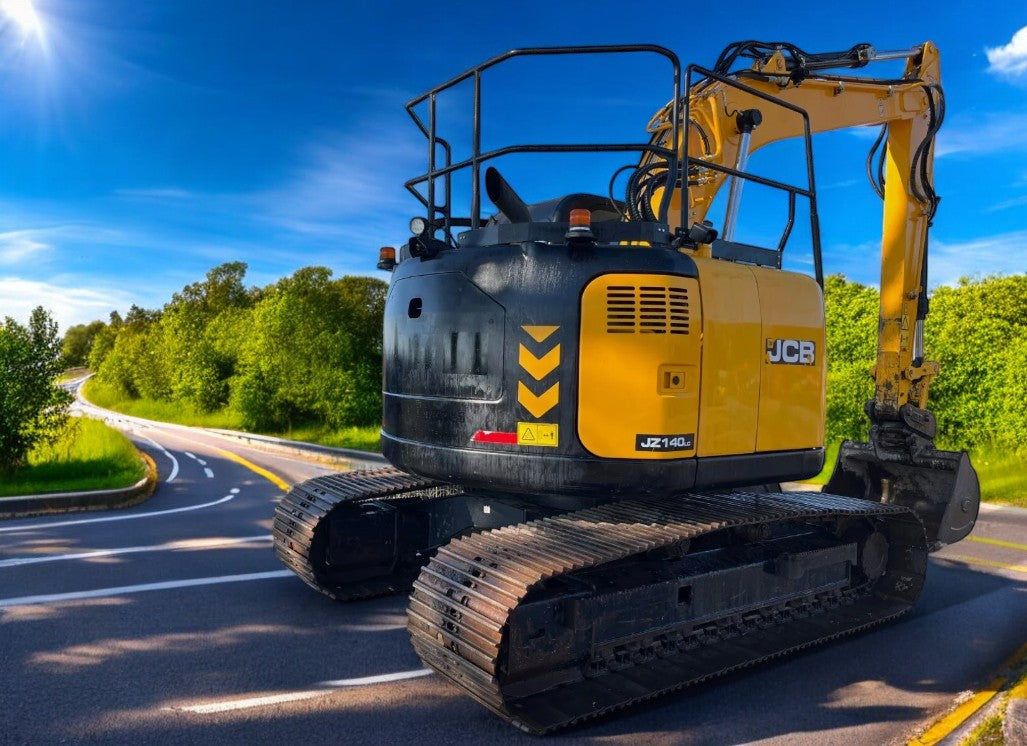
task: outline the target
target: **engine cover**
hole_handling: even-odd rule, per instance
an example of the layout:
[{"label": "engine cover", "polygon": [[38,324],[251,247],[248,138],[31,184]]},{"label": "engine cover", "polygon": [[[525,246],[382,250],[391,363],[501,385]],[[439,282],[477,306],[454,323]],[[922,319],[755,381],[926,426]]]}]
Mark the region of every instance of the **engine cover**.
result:
[{"label": "engine cover", "polygon": [[[673,249],[615,245],[578,247],[529,241],[520,244],[448,249],[427,260],[407,258],[396,267],[385,309],[382,450],[398,468],[475,488],[538,494],[593,494],[604,497],[676,493],[698,486],[749,484],[804,477],[819,472],[823,461],[823,308],[819,288],[806,276],[711,259],[695,259]],[[770,302],[799,308],[774,311]],[[763,418],[769,437],[760,438]]]}]

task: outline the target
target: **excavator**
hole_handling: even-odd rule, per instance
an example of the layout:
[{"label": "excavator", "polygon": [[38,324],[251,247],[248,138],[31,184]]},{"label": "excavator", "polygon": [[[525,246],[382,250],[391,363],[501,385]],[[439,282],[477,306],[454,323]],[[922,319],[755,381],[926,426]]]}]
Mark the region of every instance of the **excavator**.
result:
[{"label": "excavator", "polygon": [[[408,631],[424,664],[513,726],[539,735],[738,669],[879,625],[910,610],[924,586],[929,553],[968,536],[978,515],[980,486],[967,454],[935,448],[936,421],[927,408],[928,389],[940,366],[925,357],[928,230],[938,206],[932,171],[934,141],[945,114],[938,49],[931,43],[889,52],[862,43],[842,52],[810,54],[792,44],[746,41],[728,45],[713,67],[681,66],[674,52],[656,45],[520,48],[490,59],[409,102],[406,109],[428,143],[428,170],[405,184],[426,210],[409,224],[413,235],[400,249],[382,248],[378,266],[393,273],[384,312],[382,452],[394,466],[318,477],[294,486],[276,507],[273,532],[277,556],[311,587],[339,601],[409,591]],[[826,363],[823,276],[811,137],[818,132],[865,126],[881,128],[866,161],[871,184],[883,201],[879,334],[867,442],[844,441],[824,491],[782,491],[781,483],[811,478],[825,466]],[[671,98],[653,117],[641,142],[508,145],[482,151],[482,87],[491,69],[517,58],[561,55],[612,56],[651,55],[668,68]],[[627,164],[612,176],[608,195],[575,193],[528,205],[492,164],[513,154],[556,153],[624,154]],[[751,182],[785,196],[784,227],[778,243],[762,246],[735,240],[744,184]],[[461,83],[473,87],[470,157],[454,161],[454,145],[439,131],[438,98]],[[805,145],[805,178],[797,185],[758,174],[747,166],[752,152],[790,137]],[[813,276],[784,269],[782,256],[796,222],[796,202],[809,207]],[[850,72],[887,60],[906,61],[902,77],[874,78]],[[469,178],[470,209],[462,217],[454,208],[455,180]],[[711,204],[725,186],[726,200],[714,226]],[[483,216],[481,186],[497,211]]]}]

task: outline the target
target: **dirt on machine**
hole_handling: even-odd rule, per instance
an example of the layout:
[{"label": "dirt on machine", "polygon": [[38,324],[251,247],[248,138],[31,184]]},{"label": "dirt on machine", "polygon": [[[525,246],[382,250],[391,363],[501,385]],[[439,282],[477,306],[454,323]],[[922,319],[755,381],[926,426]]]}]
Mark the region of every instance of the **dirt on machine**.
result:
[{"label": "dirt on machine", "polygon": [[[384,315],[382,451],[393,467],[319,477],[295,486],[276,508],[273,532],[277,556],[311,587],[339,601],[408,592],[411,643],[425,664],[502,718],[529,733],[544,733],[753,664],[881,624],[912,609],[924,585],[929,552],[968,536],[977,517],[980,486],[966,453],[938,450],[926,394],[940,367],[925,356],[928,231],[939,202],[933,183],[933,142],[945,115],[938,50],[929,42],[890,52],[863,43],[841,52],[811,54],[789,44],[750,42],[729,45],[711,68],[681,65],[673,51],[649,45],[517,49],[488,60],[411,101],[406,108],[428,143],[428,169],[405,184],[425,208],[400,252],[383,251],[378,266],[393,273]],[[824,468],[826,360],[823,276],[811,136],[858,125],[881,128],[866,162],[872,186],[883,200],[880,328],[867,442],[845,442],[824,492],[782,492],[780,482],[811,478]],[[481,92],[491,70],[515,58],[556,56],[605,58],[647,54],[666,66],[668,103],[656,110],[641,142],[510,145],[483,151]],[[528,205],[495,165],[513,154],[623,153],[629,163],[611,177],[609,195],[574,193]],[[736,241],[744,185],[753,182],[785,195],[784,227],[776,244],[763,246]],[[456,162],[437,116],[437,98],[465,82],[473,86],[471,156]],[[805,146],[800,185],[769,178],[747,167],[752,152],[786,138]],[[808,211],[812,274],[782,269],[799,202]],[[902,76],[881,79],[851,72],[888,60],[906,63]],[[465,179],[469,210],[454,212],[455,180]],[[710,206],[723,188],[727,200],[715,226]],[[483,195],[497,210],[483,215]]]}]

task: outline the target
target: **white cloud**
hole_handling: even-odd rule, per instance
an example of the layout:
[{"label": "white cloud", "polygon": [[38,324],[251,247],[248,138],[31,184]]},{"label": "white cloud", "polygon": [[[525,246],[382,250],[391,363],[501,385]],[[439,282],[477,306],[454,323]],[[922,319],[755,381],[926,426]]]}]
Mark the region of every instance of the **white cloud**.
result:
[{"label": "white cloud", "polygon": [[1021,206],[1027,206],[1027,195],[1022,195],[992,205],[986,208],[986,212],[994,212]]},{"label": "white cloud", "polygon": [[115,192],[119,195],[132,198],[155,199],[166,200],[164,199],[179,200],[189,199],[195,196],[192,192],[176,187],[154,187],[150,188],[142,188],[120,189]]},{"label": "white cloud", "polygon": [[11,317],[23,324],[27,322],[32,309],[41,305],[49,311],[58,323],[62,332],[70,326],[96,320],[106,320],[112,310],[127,308],[138,299],[119,289],[99,287],[84,278],[73,285],[30,280],[17,277],[0,277],[0,317]]},{"label": "white cloud", "polygon": [[1003,46],[992,48],[986,48],[985,51],[989,64],[988,72],[1001,76],[1013,78],[1027,77],[1027,25],[1015,32],[1009,43]]},{"label": "white cloud", "polygon": [[386,128],[382,132],[359,131],[346,136],[329,137],[309,147],[300,160],[304,163],[280,187],[260,193],[237,195],[245,203],[249,214],[286,232],[301,245],[328,240],[337,246],[334,263],[364,252],[376,251],[377,247],[405,239],[407,222],[412,215],[424,213],[424,209],[403,186],[404,181],[426,169],[425,149],[415,128]]},{"label": "white cloud", "polygon": [[273,215],[299,232],[307,232],[325,222],[335,223],[355,219],[364,219],[408,205],[402,183],[416,172],[424,169],[425,156],[411,129],[407,136],[390,136],[384,133],[365,133],[311,146],[306,155],[307,164],[283,187],[260,196]]},{"label": "white cloud", "polygon": [[[939,158],[959,154],[983,154],[1027,149],[1027,113],[984,113],[972,117],[966,114],[947,118],[937,137],[934,157]],[[876,138],[880,131],[880,127],[854,127],[843,130],[846,134],[869,142]]]},{"label": "white cloud", "polygon": [[984,237],[965,242],[952,242],[932,239],[930,244],[929,281],[930,287],[956,284],[961,277],[981,277],[998,274],[1007,275],[1027,272],[1027,229]]},{"label": "white cloud", "polygon": [[49,252],[53,247],[48,243],[40,240],[39,232],[31,230],[17,230],[0,233],[0,265],[12,265],[27,260],[34,255],[38,255]]},{"label": "white cloud", "polygon": [[874,141],[880,134],[881,125],[870,125],[868,126],[859,126],[849,127],[843,130],[845,134],[870,142]]},{"label": "white cloud", "polygon": [[938,158],[957,154],[983,154],[1027,149],[1027,114],[1007,114],[986,114],[972,119],[965,115],[943,126],[937,137],[935,154]]},{"label": "white cloud", "polygon": [[[243,244],[234,239],[231,245],[258,253],[264,258],[293,244],[309,251],[328,241],[339,255],[351,250],[375,249],[405,236],[408,218],[424,210],[403,186],[404,181],[426,169],[426,148],[416,128],[387,124],[376,129],[365,125],[348,134],[328,133],[298,152],[294,171],[273,188],[259,191],[220,192],[197,192],[170,185],[116,190],[115,197],[136,202],[144,200],[159,209],[189,200],[192,209],[214,223],[229,221],[265,235],[263,239],[251,239]],[[181,247],[193,256],[205,256],[207,239]],[[209,249],[219,256],[226,254],[224,245]],[[143,246],[149,243],[142,235],[132,237]],[[268,226],[281,231],[279,235],[268,234]]]},{"label": "white cloud", "polygon": [[[938,239],[934,233],[930,238],[928,284],[932,289],[941,285],[957,285],[960,278],[1020,274],[1027,272],[1027,229],[977,238],[963,242]],[[856,244],[828,244],[824,250],[824,269],[826,274],[842,273],[850,280],[875,287],[879,287],[881,244],[879,239]]]}]

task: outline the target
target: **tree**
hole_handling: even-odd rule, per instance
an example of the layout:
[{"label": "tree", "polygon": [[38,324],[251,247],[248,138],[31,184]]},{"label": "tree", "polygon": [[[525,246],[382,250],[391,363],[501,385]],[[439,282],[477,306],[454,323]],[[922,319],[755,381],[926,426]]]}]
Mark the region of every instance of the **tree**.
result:
[{"label": "tree", "polygon": [[233,392],[234,402],[247,427],[254,429],[288,429],[299,424],[316,424],[332,428],[371,424],[380,417],[381,329],[386,284],[377,279],[348,277],[332,281],[330,268],[306,266],[268,289],[252,311],[252,330],[246,340],[239,363],[239,375]]},{"label": "tree", "polygon": [[107,356],[113,348],[117,334],[124,323],[118,311],[112,311],[109,315],[109,323],[104,325],[93,339],[87,358],[87,366],[97,372]]},{"label": "tree", "polygon": [[38,307],[32,311],[27,328],[8,316],[0,328],[0,473],[10,473],[23,464],[33,447],[56,439],[66,419],[65,407],[71,400],[70,394],[55,383],[61,371],[61,345],[56,323],[45,309]]},{"label": "tree", "polygon": [[62,364],[67,367],[87,366],[90,352],[96,337],[107,325],[103,322],[98,320],[87,324],[80,324],[69,327],[65,333],[62,344]]},{"label": "tree", "polygon": [[830,275],[825,280],[825,296],[827,351],[827,442],[845,439],[866,440],[869,424],[863,406],[873,395],[873,380],[870,374],[876,351],[879,296],[876,290],[854,282],[849,282],[841,275]]},{"label": "tree", "polygon": [[170,303],[165,306],[161,319],[160,332],[155,347],[156,353],[165,359],[164,368],[168,371],[171,398],[191,402],[202,411],[213,411],[227,404],[229,397],[228,380],[234,376],[240,338],[236,331],[246,332],[241,324],[253,303],[255,294],[244,287],[243,280],[247,267],[244,262],[229,262],[209,270],[204,281],[191,284],[174,294]]},{"label": "tree", "polygon": [[931,386],[929,406],[938,418],[939,440],[952,447],[974,447],[985,442],[1013,448],[1023,448],[1023,399],[1026,388],[1021,368],[1024,362],[1024,348],[1022,341],[1027,333],[1027,274],[1007,277],[990,277],[973,281],[963,278],[956,287],[940,287],[933,294],[925,331],[927,354],[941,364],[941,373]]}]

